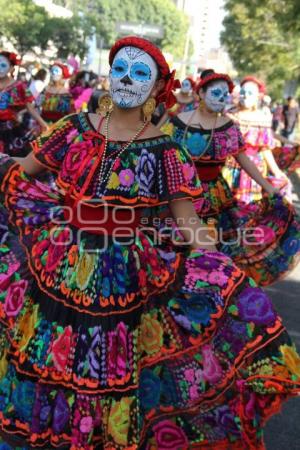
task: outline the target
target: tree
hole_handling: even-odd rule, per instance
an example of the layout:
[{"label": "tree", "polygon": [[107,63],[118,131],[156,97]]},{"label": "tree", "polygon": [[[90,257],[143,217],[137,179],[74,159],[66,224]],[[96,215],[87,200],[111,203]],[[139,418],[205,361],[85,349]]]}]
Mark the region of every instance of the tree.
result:
[{"label": "tree", "polygon": [[58,57],[65,57],[70,53],[76,53],[83,56],[86,51],[86,37],[91,27],[86,25],[86,20],[82,20],[77,16],[67,19],[50,17],[44,8],[36,5],[32,0],[10,0],[8,8],[7,4],[7,0],[0,0],[0,7],[2,12],[0,16],[0,35],[9,39],[13,44],[21,55],[29,51],[34,51],[34,47],[39,47],[43,50],[47,49],[51,42],[55,44],[58,51]]},{"label": "tree", "polygon": [[89,17],[92,21],[98,35],[102,37],[107,47],[110,47],[118,37],[116,30],[116,23],[123,21],[161,25],[164,29],[164,37],[155,41],[162,49],[171,53],[178,58],[182,58],[184,53],[185,40],[188,27],[188,19],[183,13],[179,11],[171,0],[149,0],[145,3],[138,0],[55,0],[55,2],[63,6],[70,8],[78,14],[80,12],[83,17]]},{"label": "tree", "polygon": [[300,18],[300,12],[297,8],[297,0],[228,0],[224,3],[227,14],[224,20],[224,31],[221,36],[222,43],[226,46],[236,68],[242,76],[249,73],[256,74],[267,82],[273,95],[281,96],[285,80],[294,78],[299,75],[300,59],[299,47],[300,39],[290,26],[288,20],[292,23],[294,18],[292,11],[296,13],[297,9]]}]

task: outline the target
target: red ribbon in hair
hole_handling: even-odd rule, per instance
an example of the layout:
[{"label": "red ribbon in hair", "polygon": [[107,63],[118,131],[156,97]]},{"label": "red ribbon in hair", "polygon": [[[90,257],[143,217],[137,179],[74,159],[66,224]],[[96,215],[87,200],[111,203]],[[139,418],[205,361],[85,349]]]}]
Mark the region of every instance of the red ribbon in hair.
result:
[{"label": "red ribbon in hair", "polygon": [[21,63],[21,59],[18,55],[13,52],[3,51],[1,51],[0,54],[1,55],[8,59],[11,65],[13,66],[20,65]]}]

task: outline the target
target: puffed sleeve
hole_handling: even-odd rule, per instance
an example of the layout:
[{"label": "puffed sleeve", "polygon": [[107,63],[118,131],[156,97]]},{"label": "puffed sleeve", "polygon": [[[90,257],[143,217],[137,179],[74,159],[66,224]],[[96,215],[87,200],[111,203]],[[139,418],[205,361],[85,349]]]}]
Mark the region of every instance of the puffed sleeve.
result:
[{"label": "puffed sleeve", "polygon": [[39,163],[52,170],[58,172],[70,145],[75,138],[79,133],[74,122],[75,115],[69,115],[60,120],[53,125],[50,130],[42,134],[34,141],[31,144],[34,156]]},{"label": "puffed sleeve", "polygon": [[199,180],[195,166],[187,151],[176,143],[172,142],[168,147],[162,151],[158,166],[158,184],[159,202],[164,203],[179,199],[198,198],[202,191],[200,180]]}]

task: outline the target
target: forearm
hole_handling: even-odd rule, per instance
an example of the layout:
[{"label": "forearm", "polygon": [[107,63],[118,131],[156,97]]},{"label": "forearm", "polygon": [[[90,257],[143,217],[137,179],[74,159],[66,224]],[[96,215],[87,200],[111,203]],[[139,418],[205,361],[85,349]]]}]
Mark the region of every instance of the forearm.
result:
[{"label": "forearm", "polygon": [[28,111],[31,115],[39,124],[45,131],[48,127],[47,123],[44,121],[38,112],[31,103],[28,103],[26,106]]},{"label": "forearm", "polygon": [[23,169],[28,175],[35,175],[43,171],[44,167],[40,164],[37,161],[33,156],[32,152],[23,158],[21,157],[15,157],[13,158]]},{"label": "forearm", "polygon": [[282,176],[282,172],[278,166],[276,162],[273,154],[271,150],[264,150],[262,153],[265,160],[271,173],[276,177],[280,177],[279,178]]},{"label": "forearm", "polygon": [[236,159],[242,168],[246,171],[248,175],[258,183],[261,187],[267,191],[272,187],[268,181],[264,178],[255,165],[247,156],[246,154],[242,153],[236,156]]},{"label": "forearm", "polygon": [[193,249],[197,249],[201,248],[210,250],[211,251],[215,251],[215,241],[217,238],[217,236],[212,237],[209,232],[208,228],[206,224],[201,223],[192,203],[192,201],[186,200],[179,200],[177,201],[173,201],[170,206],[172,214],[180,232],[183,236],[185,240],[190,246]]}]

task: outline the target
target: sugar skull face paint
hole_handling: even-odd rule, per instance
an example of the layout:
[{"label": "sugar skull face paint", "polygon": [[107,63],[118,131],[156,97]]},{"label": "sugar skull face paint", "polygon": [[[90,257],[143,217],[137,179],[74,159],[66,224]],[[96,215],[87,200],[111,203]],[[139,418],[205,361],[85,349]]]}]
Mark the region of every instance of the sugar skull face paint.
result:
[{"label": "sugar skull face paint", "polygon": [[182,81],[181,86],[181,92],[185,94],[188,94],[192,89],[192,85],[189,79],[186,79]]},{"label": "sugar skull face paint", "polygon": [[259,88],[256,83],[255,83],[251,81],[247,82],[242,85],[240,92],[240,102],[244,107],[248,109],[252,108],[257,107],[259,99]]},{"label": "sugar skull face paint", "polygon": [[206,105],[211,111],[218,112],[222,112],[225,108],[226,105],[229,98],[229,88],[227,82],[221,80],[213,83],[209,86],[204,94],[204,100]]},{"label": "sugar skull face paint", "polygon": [[63,72],[61,68],[62,67],[56,66],[58,65],[53,65],[50,70],[50,75],[52,80],[55,81],[60,81],[63,77]]},{"label": "sugar skull face paint", "polygon": [[149,55],[139,48],[133,47],[122,47],[117,53],[114,58],[110,72],[109,78],[110,82],[110,93],[114,104],[124,109],[137,107],[144,104],[149,96],[158,76],[158,70],[155,61]]},{"label": "sugar skull face paint", "polygon": [[0,56],[0,78],[4,78],[9,72],[11,67],[11,65],[9,61],[5,56],[1,55]]}]

